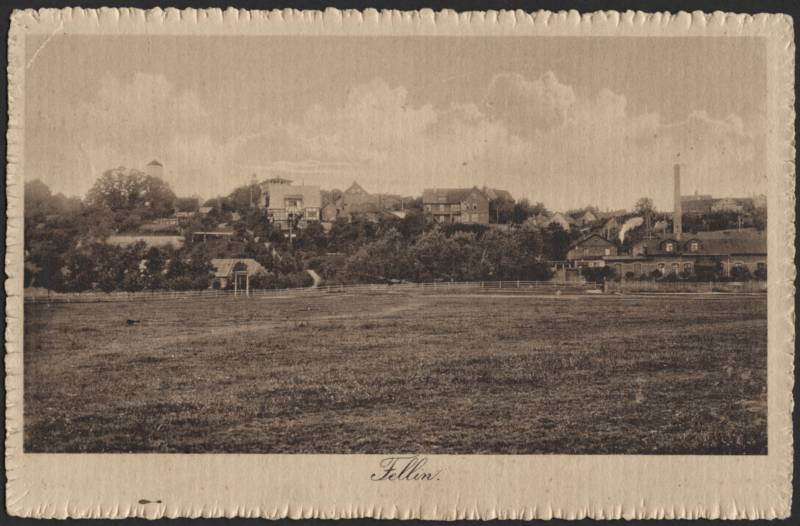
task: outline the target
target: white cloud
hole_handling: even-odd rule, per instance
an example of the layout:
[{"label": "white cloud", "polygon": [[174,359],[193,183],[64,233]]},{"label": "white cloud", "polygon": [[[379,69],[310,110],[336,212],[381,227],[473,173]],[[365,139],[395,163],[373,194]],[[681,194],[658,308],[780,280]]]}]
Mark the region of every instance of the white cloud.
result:
[{"label": "white cloud", "polygon": [[92,104],[87,104],[72,127],[80,166],[64,167],[72,181],[81,181],[70,188],[85,192],[100,170],[120,165],[141,167],[154,156],[165,162],[165,176],[179,194],[217,195],[246,182],[254,171],[263,177],[276,172],[329,188],[347,186],[355,178],[371,191],[385,191],[419,195],[424,187],[490,185],[510,190],[514,195],[539,200],[555,209],[584,204],[630,207],[637,197],[654,196],[657,206],[671,207],[671,165],[678,160],[685,165],[685,189],[739,195],[763,189],[761,136],[747,131],[741,119],[735,116],[719,120],[699,111],[678,123],[663,123],[657,113],[631,115],[624,95],[605,90],[583,97],[550,72],[535,80],[513,73],[497,74],[486,88],[485,100],[442,107],[413,102],[406,88],[378,80],[353,86],[339,106],[318,104],[304,110],[294,122],[278,122],[254,110],[250,123],[242,120],[239,137],[215,136],[215,120],[225,117],[191,91],[179,91],[161,75],[139,74],[128,80],[104,78]]}]

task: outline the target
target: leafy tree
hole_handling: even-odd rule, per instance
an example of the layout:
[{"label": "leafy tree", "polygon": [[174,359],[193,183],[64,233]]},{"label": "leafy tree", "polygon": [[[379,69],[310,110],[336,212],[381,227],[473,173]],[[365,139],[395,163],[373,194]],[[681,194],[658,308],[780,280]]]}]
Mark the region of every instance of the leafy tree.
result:
[{"label": "leafy tree", "polygon": [[362,245],[355,253],[348,258],[343,271],[346,280],[357,282],[372,282],[393,279],[403,279],[407,277],[410,266],[406,253],[403,237],[397,230],[392,230],[379,239]]},{"label": "leafy tree", "polygon": [[563,261],[566,257],[570,244],[570,238],[568,233],[557,223],[551,223],[544,231],[543,251],[546,258],[552,261]]},{"label": "leafy tree", "polygon": [[116,212],[123,211],[139,210],[144,219],[149,219],[168,216],[173,212],[176,196],[167,183],[159,178],[148,175],[138,170],[120,167],[115,169],[105,171],[101,177],[97,180],[87,194],[87,202],[89,206],[96,208],[106,208]]},{"label": "leafy tree", "polygon": [[198,197],[176,197],[174,204],[175,210],[181,212],[196,212],[200,206]]},{"label": "leafy tree", "polygon": [[652,199],[647,197],[642,197],[637,200],[634,206],[634,212],[636,215],[647,216],[652,215],[655,211],[654,203]]},{"label": "leafy tree", "polygon": [[489,201],[489,217],[491,222],[502,224],[506,224],[512,221],[514,214],[515,204],[513,199],[499,197]]}]

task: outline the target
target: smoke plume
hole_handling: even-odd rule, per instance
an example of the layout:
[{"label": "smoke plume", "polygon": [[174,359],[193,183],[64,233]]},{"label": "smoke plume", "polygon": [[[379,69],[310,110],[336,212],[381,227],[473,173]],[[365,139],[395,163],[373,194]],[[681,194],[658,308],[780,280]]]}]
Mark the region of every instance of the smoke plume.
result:
[{"label": "smoke plume", "polygon": [[639,226],[643,224],[643,217],[633,217],[625,222],[620,230],[619,235],[620,243],[623,243],[625,238],[626,232]]}]

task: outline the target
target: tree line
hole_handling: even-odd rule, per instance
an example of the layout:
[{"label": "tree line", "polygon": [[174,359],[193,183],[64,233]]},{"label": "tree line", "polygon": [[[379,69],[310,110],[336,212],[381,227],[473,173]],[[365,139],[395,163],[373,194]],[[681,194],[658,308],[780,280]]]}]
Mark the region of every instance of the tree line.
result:
[{"label": "tree line", "polygon": [[[547,280],[552,273],[548,262],[564,260],[571,244],[584,234],[576,227],[566,231],[556,224],[541,229],[528,220],[547,211],[543,205],[501,198],[490,201],[490,212],[500,225],[436,225],[423,212],[420,200],[409,200],[403,219],[387,213],[379,218],[356,215],[337,219],[327,230],[318,222],[296,231],[292,240],[268,221],[264,210],[255,205],[262,199],[259,185],[238,186],[229,195],[207,200],[201,204],[209,209],[198,214],[201,203],[197,197],[178,197],[162,179],[122,167],[104,172],[83,199],[55,194],[40,180],[25,183],[25,284],[57,291],[114,290],[197,290],[214,286],[212,258],[254,258],[270,273],[251,279],[254,287],[277,288],[308,285],[312,281],[305,271],[313,268],[329,283],[393,282],[398,281]],[[180,246],[148,246],[142,242],[123,247],[108,245],[109,235],[138,232],[158,219],[172,216],[176,212],[188,212],[179,226],[166,222],[160,232],[183,237]],[[722,212],[708,217],[684,219],[685,229],[699,228],[710,222],[721,228],[738,219]],[[223,223],[233,229],[232,237],[203,241],[193,234],[215,230]],[[636,202],[635,213],[661,220],[649,199]],[[643,226],[629,232],[624,242],[613,239],[623,250],[646,235]],[[590,208],[574,211],[576,216]]]},{"label": "tree line", "polygon": [[[263,209],[253,206],[261,197],[258,187],[242,186],[225,196],[209,200],[202,204],[211,208],[206,214],[196,214],[201,202],[196,198],[178,198],[164,181],[135,170],[121,168],[105,171],[83,199],[54,194],[40,180],[25,184],[25,285],[66,292],[90,291],[197,290],[214,286],[212,258],[254,258],[270,273],[251,278],[251,287],[278,288],[311,284],[306,269],[316,269],[328,283],[371,282],[409,280],[541,280],[550,278],[548,259],[563,259],[572,237],[558,227],[542,230],[528,225],[500,230],[479,225],[435,225],[422,212],[421,203],[410,202],[404,219],[388,215],[379,219],[356,216],[335,221],[327,232],[319,223],[311,223],[290,241],[267,220]],[[166,226],[162,232],[183,236],[180,246],[148,246],[143,241],[122,247],[106,243],[110,235],[137,232],[146,223],[173,215],[176,210],[195,213],[179,226]],[[201,241],[192,234],[217,228],[223,222],[234,229],[229,238]],[[535,212],[524,202],[508,209],[521,222]]]}]

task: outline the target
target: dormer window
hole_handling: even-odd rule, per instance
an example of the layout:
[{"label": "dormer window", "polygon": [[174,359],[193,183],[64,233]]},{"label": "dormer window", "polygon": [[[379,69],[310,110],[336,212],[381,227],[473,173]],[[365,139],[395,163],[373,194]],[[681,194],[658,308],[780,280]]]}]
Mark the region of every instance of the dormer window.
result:
[{"label": "dormer window", "polygon": [[699,243],[696,241],[692,241],[690,244],[690,251],[693,252],[697,252],[699,249]]}]

